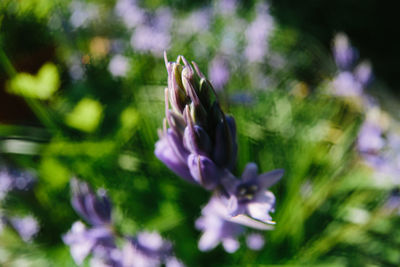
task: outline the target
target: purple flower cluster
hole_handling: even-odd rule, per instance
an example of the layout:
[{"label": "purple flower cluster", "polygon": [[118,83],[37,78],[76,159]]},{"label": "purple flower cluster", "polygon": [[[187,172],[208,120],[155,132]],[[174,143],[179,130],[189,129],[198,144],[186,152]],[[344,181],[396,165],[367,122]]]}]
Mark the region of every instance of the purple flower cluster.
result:
[{"label": "purple flower cluster", "polygon": [[378,106],[375,106],[367,111],[366,118],[359,133],[357,143],[357,149],[365,163],[374,170],[379,183],[383,185],[396,186],[400,184],[399,176],[400,172],[400,135],[396,128],[396,122],[391,120],[384,112],[380,110]]},{"label": "purple flower cluster", "polygon": [[[213,196],[208,203],[202,210],[202,216],[198,219],[196,221],[195,225],[197,229],[203,232],[199,242],[198,246],[201,251],[208,251],[216,247],[220,242],[227,253],[233,253],[241,246],[237,239],[240,235],[245,234],[246,230],[245,226],[246,226],[260,230],[270,230],[274,228],[270,225],[254,220],[252,220],[247,217],[242,215],[232,216],[227,208],[228,203],[225,199],[218,196]],[[264,239],[262,235],[257,233],[252,233],[247,236],[247,246],[253,250],[258,250],[262,248],[264,244]]]},{"label": "purple flower cluster", "polygon": [[31,242],[34,237],[36,236],[40,229],[38,221],[32,216],[31,215],[23,216],[10,216],[2,215],[0,212],[0,233],[4,225],[9,225],[20,237],[23,241],[27,242]]},{"label": "purple flower cluster", "polygon": [[277,170],[259,175],[257,167],[254,163],[248,163],[241,179],[237,179],[231,172],[235,166],[237,153],[236,132],[235,118],[224,114],[220,107],[212,85],[200,71],[195,63],[190,64],[183,56],[179,56],[176,62],[168,62],[165,54],[165,62],[168,74],[168,87],[165,91],[165,103],[166,107],[163,131],[159,131],[160,139],[156,144],[155,154],[165,165],[178,175],[188,181],[199,185],[208,190],[214,191],[214,195],[202,211],[203,216],[196,223],[197,228],[204,232],[199,244],[201,250],[213,249],[220,241],[228,252],[234,252],[239,246],[235,240],[237,236],[243,232],[243,225],[263,230],[270,229],[272,222],[269,212],[274,212],[275,196],[267,189],[277,182],[283,175],[283,170]]},{"label": "purple flower cluster", "polygon": [[2,166],[0,166],[0,201],[6,196],[8,192],[13,191],[27,191],[31,189],[37,180],[32,176],[32,174],[28,172],[22,172],[18,170]]},{"label": "purple flower cluster", "polygon": [[342,96],[362,96],[364,88],[367,86],[372,79],[372,71],[371,64],[366,61],[359,63],[355,68],[354,65],[358,57],[358,50],[351,45],[346,35],[342,33],[336,34],[333,44],[333,53],[335,61],[339,70],[332,84],[334,89],[334,94]]},{"label": "purple flower cluster", "polygon": [[356,99],[361,105],[365,114],[365,119],[360,129],[357,140],[356,145],[357,150],[364,162],[374,171],[377,183],[384,186],[392,186],[397,187],[400,183],[399,177],[400,171],[400,135],[397,122],[388,116],[381,108],[378,101],[364,91],[364,88],[369,85],[373,77],[371,63],[364,61],[356,65],[358,57],[358,53],[357,48],[353,47],[345,34],[341,33],[334,38],[333,55],[339,71],[333,82],[333,85],[335,94],[343,96],[350,96]]},{"label": "purple flower cluster", "polygon": [[257,4],[257,15],[255,19],[248,28],[246,32],[247,45],[244,52],[245,52],[246,57],[250,63],[255,62],[259,62],[263,60],[267,54],[268,50],[268,39],[275,27],[275,24],[273,18],[268,11],[269,7],[265,4]]},{"label": "purple flower cluster", "polygon": [[170,32],[173,22],[172,11],[168,8],[158,8],[154,13],[146,10],[139,6],[136,0],[118,0],[115,7],[115,12],[118,17],[120,17],[127,28],[133,30],[131,37],[130,42],[133,49],[140,52],[149,52],[157,56],[162,56],[162,52],[169,47],[171,39]]},{"label": "purple flower cluster", "polygon": [[[32,174],[26,171],[22,171],[4,166],[0,166],[0,201],[4,200],[9,192],[15,192],[28,191],[32,189],[36,181]],[[20,238],[26,242],[30,242],[33,238],[39,231],[39,226],[38,222],[34,217],[30,215],[24,216],[15,216],[3,214],[0,213],[0,231],[4,225],[8,225],[17,232]]]},{"label": "purple flower cluster", "polygon": [[[73,179],[71,182],[72,194],[71,203],[76,212],[91,226],[88,228],[80,221],[75,222],[72,226],[71,230],[63,236],[64,243],[70,246],[70,252],[76,264],[81,265],[90,253],[92,257],[89,264],[92,266],[133,267],[153,267],[164,265],[171,267],[178,267],[184,265],[173,256],[172,245],[171,243],[162,239],[158,233],[152,233],[142,232],[133,237],[129,236],[124,236],[116,232],[113,223],[111,214],[112,210],[111,203],[104,190],[98,190],[97,194],[94,193],[87,183]],[[121,236],[124,240],[124,244],[121,250],[117,245],[117,238]]]}]

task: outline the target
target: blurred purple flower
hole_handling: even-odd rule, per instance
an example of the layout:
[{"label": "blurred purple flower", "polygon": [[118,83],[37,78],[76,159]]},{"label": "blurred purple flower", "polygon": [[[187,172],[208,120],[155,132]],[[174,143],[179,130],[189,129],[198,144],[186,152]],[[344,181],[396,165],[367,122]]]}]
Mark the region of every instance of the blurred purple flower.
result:
[{"label": "blurred purple flower", "polygon": [[131,67],[127,58],[121,55],[116,55],[111,58],[108,68],[111,74],[115,77],[124,77],[129,69]]},{"label": "blurred purple flower", "polygon": [[192,35],[197,34],[204,32],[205,32],[209,29],[211,17],[211,11],[206,8],[202,8],[204,9],[197,10],[192,12],[185,18],[181,21],[178,24],[182,26],[178,28],[177,27],[177,31],[182,34]]},{"label": "blurred purple flower", "polygon": [[354,76],[351,72],[345,71],[346,72],[341,72],[337,75],[333,81],[333,86],[334,92],[336,95],[343,96],[359,96],[363,93],[363,88],[361,84],[356,80]]},{"label": "blurred purple flower", "polygon": [[[70,251],[72,256],[74,260],[78,265],[82,264],[84,260],[88,255],[92,253],[95,258],[101,259],[102,262],[113,262],[112,253],[116,248],[114,240],[113,234],[110,229],[102,226],[89,229],[87,229],[83,223],[78,221],[73,224],[71,229],[68,233],[63,236],[64,243],[70,246]],[[118,266],[116,265],[109,265],[112,266]]]},{"label": "blurred purple flower", "polygon": [[371,122],[366,121],[363,125],[359,133],[357,142],[358,148],[361,153],[375,154],[379,152],[378,151],[382,149],[385,144],[385,141],[382,136],[382,130],[380,126],[375,124]]},{"label": "blurred purple flower", "polygon": [[[206,251],[211,250],[221,243],[227,253],[233,253],[241,246],[237,239],[238,239],[240,235],[244,234],[246,226],[261,230],[269,230],[273,229],[270,225],[266,225],[262,223],[242,215],[233,217],[229,214],[227,207],[226,199],[222,198],[219,196],[213,196],[208,203],[202,210],[202,216],[196,220],[196,228],[202,231],[203,233],[199,241],[198,246],[201,251]],[[264,244],[263,236],[254,233],[247,236],[247,244],[250,249],[255,250],[261,249]]]},{"label": "blurred purple flower", "polygon": [[70,3],[70,8],[71,14],[70,21],[71,25],[75,28],[85,27],[92,21],[98,18],[100,13],[99,12],[99,7],[96,5],[92,3],[86,3],[78,1],[74,1]]},{"label": "blurred purple flower", "polygon": [[13,191],[27,191],[31,189],[35,185],[36,180],[30,172],[26,171],[22,171],[4,166],[0,166],[0,200],[4,198],[8,192]]},{"label": "blurred purple flower", "polygon": [[230,72],[228,67],[228,63],[221,57],[215,57],[209,64],[209,72],[208,72],[210,79],[216,90],[222,90],[229,80],[230,76]]},{"label": "blurred purple flower", "polygon": [[181,261],[174,257],[170,257],[166,259],[165,264],[166,267],[183,267],[185,266]]},{"label": "blurred purple flower", "polygon": [[136,27],[134,32],[131,38],[131,46],[135,49],[142,52],[150,52],[157,56],[161,56],[163,52],[169,48],[171,38],[169,32],[172,25],[172,16],[171,11],[167,8],[161,8],[156,11],[154,16],[150,17],[146,22],[141,24]]},{"label": "blurred purple flower", "polygon": [[169,31],[172,25],[173,21],[173,15],[170,9],[165,7],[161,8],[158,8],[155,13],[155,14],[152,19],[151,23],[154,28],[160,31],[162,31],[166,33]]},{"label": "blurred purple flower", "polygon": [[251,63],[256,62],[262,62],[268,51],[268,39],[274,29],[274,22],[273,18],[269,13],[269,7],[265,4],[257,4],[257,15],[254,21],[250,25],[246,31],[245,35],[247,40],[247,45],[244,52],[247,60]]},{"label": "blurred purple flower", "polygon": [[123,267],[148,267],[164,265],[174,267],[183,267],[182,263],[174,257],[171,243],[165,240],[156,232],[141,232],[133,237],[125,237],[126,241],[122,251],[116,245],[116,240],[118,236],[123,237],[116,232],[111,220],[111,204],[103,189],[96,196],[87,183],[72,179],[71,182],[72,194],[71,202],[74,208],[92,227],[88,229],[82,222],[78,221],[74,223],[70,231],[63,236],[64,243],[70,246],[70,251],[75,263],[80,265],[91,253],[92,257],[89,264],[92,266]]},{"label": "blurred purple flower", "polygon": [[213,196],[209,202],[202,210],[202,217],[196,220],[196,228],[202,231],[203,233],[199,241],[198,247],[202,251],[206,251],[211,250],[217,246],[221,242],[225,250],[230,253],[234,253],[238,249],[240,245],[237,239],[239,235],[243,233],[245,228],[241,225],[225,220],[222,214],[226,213],[225,206],[220,203],[221,200]]},{"label": "blurred purple flower", "polygon": [[219,12],[224,15],[231,15],[235,13],[237,6],[237,0],[219,0],[217,6],[216,11]]},{"label": "blurred purple flower", "polygon": [[147,267],[160,266],[164,264],[171,267],[183,267],[183,264],[177,259],[173,255],[172,244],[168,241],[164,240],[157,232],[139,232],[136,237],[128,238],[128,242],[124,246],[122,254],[123,254],[123,267]]},{"label": "blurred purple flower", "polygon": [[170,41],[170,37],[169,33],[161,31],[152,27],[143,25],[136,28],[134,33],[131,39],[131,44],[133,48],[139,51],[146,52],[150,52],[157,56],[161,56],[163,51],[168,49]]},{"label": "blurred purple flower", "polygon": [[274,211],[275,201],[275,197],[272,192],[266,190],[280,180],[284,173],[283,169],[279,169],[258,175],[258,169],[256,163],[248,163],[242,175],[241,181],[226,176],[222,182],[230,195],[228,209],[232,216],[236,216],[240,214],[246,214],[253,218],[267,223],[271,221],[272,219],[269,213]]},{"label": "blurred purple flower", "polygon": [[168,241],[164,240],[157,232],[139,232],[136,236],[132,241],[135,247],[144,254],[150,257],[155,258],[165,258],[172,254],[172,244]]},{"label": "blurred purple flower", "polygon": [[0,167],[0,200],[2,200],[12,188],[13,181],[8,172],[5,168]]},{"label": "blurred purple flower", "polygon": [[372,68],[371,63],[367,61],[361,62],[363,63],[358,64],[354,71],[354,75],[356,80],[363,86],[367,86],[369,84],[373,77]]},{"label": "blurred purple flower", "polygon": [[388,212],[400,214],[400,193],[398,188],[397,188],[393,190],[392,191],[387,200],[384,206],[384,209],[388,211]]},{"label": "blurred purple flower", "polygon": [[338,67],[343,70],[346,70],[352,67],[352,66],[357,59],[358,57],[358,50],[351,46],[351,45],[346,35],[342,33],[338,33],[335,37],[334,39],[333,46],[333,53],[335,61]]},{"label": "blurred purple flower", "polygon": [[140,8],[137,4],[135,0],[118,0],[115,7],[115,11],[118,16],[122,18],[123,21],[127,28],[133,28],[137,26],[142,24],[145,20],[146,19],[146,15],[143,9]]},{"label": "blurred purple flower", "polygon": [[94,193],[87,183],[78,181],[77,179],[71,179],[71,188],[72,194],[71,203],[77,213],[86,221],[90,224],[94,226],[107,225],[111,223],[111,203],[104,190],[98,190],[97,195]]},{"label": "blurred purple flower", "polygon": [[253,250],[260,250],[264,247],[265,241],[264,237],[261,234],[257,233],[252,233],[246,236],[246,243],[249,248]]},{"label": "blurred purple flower", "polygon": [[37,221],[34,217],[30,216],[25,216],[27,217],[12,217],[6,220],[9,222],[9,223],[15,230],[24,241],[27,242],[31,241],[34,236],[38,233],[39,229],[39,225]]}]

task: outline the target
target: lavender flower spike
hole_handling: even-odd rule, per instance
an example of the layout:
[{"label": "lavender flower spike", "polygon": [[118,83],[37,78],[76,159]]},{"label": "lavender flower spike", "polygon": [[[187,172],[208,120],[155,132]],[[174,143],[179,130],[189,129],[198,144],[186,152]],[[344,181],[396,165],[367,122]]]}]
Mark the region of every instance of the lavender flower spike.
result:
[{"label": "lavender flower spike", "polygon": [[257,165],[254,163],[248,163],[242,175],[242,180],[240,181],[229,178],[224,179],[223,185],[224,184],[230,195],[228,206],[229,213],[233,216],[236,216],[240,214],[245,214],[257,220],[269,223],[274,223],[269,213],[274,211],[275,201],[275,197],[273,193],[267,190],[271,186],[280,180],[284,173],[282,169],[275,170],[259,175]]},{"label": "lavender flower spike", "polygon": [[99,190],[96,195],[88,185],[87,183],[81,182],[74,178],[71,181],[71,188],[72,194],[71,203],[76,212],[91,225],[96,226],[107,225],[111,223],[111,203],[106,195],[104,190]]},{"label": "lavender flower spike", "polygon": [[211,84],[200,71],[195,63],[190,64],[183,56],[179,56],[176,62],[168,62],[165,53],[165,62],[168,74],[168,87],[165,91],[165,111],[164,130],[159,133],[160,139],[156,144],[155,155],[175,173],[188,181],[196,183],[209,190],[215,189],[220,183],[220,179],[225,169],[231,170],[235,166],[237,150],[235,122],[233,118],[225,115],[216,100],[215,92]]}]

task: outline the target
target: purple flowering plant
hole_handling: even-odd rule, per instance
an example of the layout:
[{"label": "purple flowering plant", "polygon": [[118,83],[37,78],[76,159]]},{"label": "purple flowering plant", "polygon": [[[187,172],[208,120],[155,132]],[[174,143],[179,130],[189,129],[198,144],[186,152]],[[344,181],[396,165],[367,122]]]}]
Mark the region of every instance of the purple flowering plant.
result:
[{"label": "purple flowering plant", "polygon": [[[110,200],[103,189],[98,190],[97,194],[93,191],[87,183],[75,178],[71,180],[71,193],[72,191],[71,203],[74,209],[88,224],[89,228],[84,225],[81,221],[76,221],[71,228],[62,238],[65,244],[70,246],[71,255],[77,265],[81,265],[88,256],[91,255],[90,266],[109,266],[128,267],[151,266],[161,266],[161,264],[166,264],[166,266],[184,266],[173,254],[173,250],[172,243],[163,239],[157,232],[140,232],[133,236],[129,236],[119,233],[114,225],[112,218],[112,206]],[[119,239],[122,239],[123,247],[121,248],[117,245]]]},{"label": "purple flowering plant", "polygon": [[267,189],[277,182],[283,175],[284,171],[279,169],[259,175],[257,166],[254,162],[247,165],[241,179],[236,178],[232,173],[236,166],[237,149],[236,132],[236,125],[233,117],[225,114],[220,107],[215,91],[211,83],[200,70],[195,62],[189,63],[183,56],[179,56],[175,62],[169,62],[165,53],[164,57],[168,76],[168,86],[165,90],[165,117],[163,125],[163,130],[158,133],[160,138],[155,147],[155,155],[170,169],[180,177],[192,183],[197,184],[210,191],[214,192],[209,204],[203,210],[203,217],[197,221],[197,228],[204,232],[199,244],[200,250],[207,250],[213,248],[220,241],[224,244],[224,248],[229,252],[234,252],[236,248],[235,236],[242,232],[242,225],[264,230],[272,228],[268,225],[274,224],[269,213],[274,211],[275,203],[275,195]]}]

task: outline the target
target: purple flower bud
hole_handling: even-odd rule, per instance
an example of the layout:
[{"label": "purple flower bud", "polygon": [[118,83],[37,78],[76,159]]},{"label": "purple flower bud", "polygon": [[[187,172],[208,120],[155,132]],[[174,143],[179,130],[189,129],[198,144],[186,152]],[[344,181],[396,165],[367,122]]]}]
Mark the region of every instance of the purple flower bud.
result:
[{"label": "purple flower bud", "polygon": [[199,126],[195,125],[188,125],[185,130],[184,135],[184,144],[185,146],[190,152],[203,155],[208,155],[211,151],[211,141],[209,137],[205,131]]},{"label": "purple flower bud", "polygon": [[6,220],[9,222],[9,223],[15,230],[24,241],[27,242],[31,241],[34,236],[38,233],[39,229],[39,225],[37,221],[34,217],[30,216],[25,216],[27,217],[12,217]]},{"label": "purple flower bud", "polygon": [[[194,181],[208,189],[213,189],[218,186],[221,174],[225,168],[232,169],[235,163],[237,150],[236,139],[236,130],[233,118],[225,116],[215,99],[216,97],[213,87],[195,63],[190,64],[183,56],[179,56],[176,62],[168,62],[165,54],[165,62],[168,74],[168,88],[165,94],[166,118],[169,128],[164,123],[164,129],[156,146],[155,155],[174,172],[188,181]],[[168,109],[171,103],[172,110]]]},{"label": "purple flower bud", "polygon": [[182,71],[182,66],[176,63],[167,63],[168,81],[168,86],[169,98],[173,109],[177,112],[182,112],[187,102],[187,96],[181,80],[179,77]]},{"label": "purple flower bud", "polygon": [[214,189],[219,184],[219,180],[221,176],[221,170],[207,157],[195,154],[190,154],[187,163],[189,167],[191,175],[196,181],[207,189],[210,190]]},{"label": "purple flower bud", "polygon": [[235,163],[236,159],[236,155],[237,149],[236,140],[234,140],[236,132],[236,128],[235,123],[233,118],[227,116],[225,121],[220,121],[217,125],[216,129],[215,142],[215,146],[213,156],[214,161],[220,166],[228,167],[228,169],[232,169]]},{"label": "purple flower bud", "polygon": [[71,186],[72,194],[71,203],[77,213],[83,218],[90,224],[94,226],[109,224],[111,223],[111,204],[104,190],[99,190],[96,196],[87,183],[78,181],[77,179],[71,179]]},{"label": "purple flower bud", "polygon": [[194,182],[186,163],[179,160],[179,159],[171,148],[168,143],[165,139],[164,139],[157,141],[156,146],[155,155],[169,168],[178,175],[190,182]]}]

